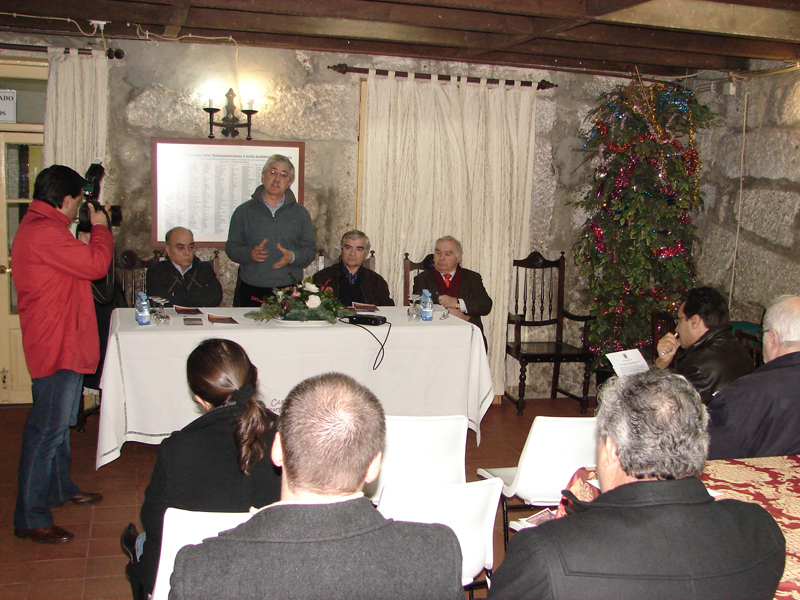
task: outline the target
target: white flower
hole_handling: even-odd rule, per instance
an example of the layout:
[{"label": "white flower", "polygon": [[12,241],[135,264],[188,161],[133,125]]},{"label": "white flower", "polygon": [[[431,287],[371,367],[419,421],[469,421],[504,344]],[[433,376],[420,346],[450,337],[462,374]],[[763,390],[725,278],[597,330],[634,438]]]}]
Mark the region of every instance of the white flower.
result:
[{"label": "white flower", "polygon": [[309,282],[305,282],[303,286],[305,290],[312,293],[316,293],[319,292],[319,288],[314,284]]},{"label": "white flower", "polygon": [[283,298],[284,294],[285,296],[285,291],[282,289],[280,289],[275,291],[275,296],[279,299]]},{"label": "white flower", "polygon": [[307,307],[311,309],[318,308],[321,304],[321,300],[319,296],[315,295],[311,295],[306,302]]}]

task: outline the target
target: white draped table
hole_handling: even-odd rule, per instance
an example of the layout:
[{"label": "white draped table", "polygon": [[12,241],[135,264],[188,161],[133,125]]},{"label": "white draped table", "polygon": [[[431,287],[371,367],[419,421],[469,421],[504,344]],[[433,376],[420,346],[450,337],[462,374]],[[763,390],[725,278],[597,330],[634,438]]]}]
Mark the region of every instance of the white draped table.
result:
[{"label": "white draped table", "polygon": [[[345,372],[375,392],[388,415],[413,416],[465,415],[480,441],[480,422],[494,397],[491,376],[481,332],[473,325],[454,317],[441,321],[437,311],[432,322],[408,322],[405,307],[381,307],[379,314],[387,317],[392,325],[381,366],[372,370],[381,346],[369,332],[383,342],[389,325],[363,328],[343,323],[258,323],[244,317],[247,308],[203,309],[203,325],[184,325],[184,318],[171,309],[165,311],[171,318],[169,325],[138,326],[134,320],[134,309],[114,310],[101,383],[102,396],[96,464],[98,468],[118,457],[125,440],[156,444],[201,415],[186,383],[186,359],[201,340],[217,337],[231,339],[242,345],[259,371],[259,396],[273,410],[279,413],[281,403],[292,387],[307,377],[331,371]],[[232,317],[239,323],[230,325],[210,324],[207,313]]]}]

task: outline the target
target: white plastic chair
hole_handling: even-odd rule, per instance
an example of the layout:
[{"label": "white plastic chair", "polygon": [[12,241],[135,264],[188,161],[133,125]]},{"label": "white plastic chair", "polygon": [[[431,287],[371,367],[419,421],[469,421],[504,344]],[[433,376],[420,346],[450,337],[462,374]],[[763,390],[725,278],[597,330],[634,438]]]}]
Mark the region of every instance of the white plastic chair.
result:
[{"label": "white plastic chair", "polygon": [[168,508],[165,513],[160,557],[156,581],[151,600],[168,600],[170,589],[170,578],[174,568],[175,558],[179,550],[187,545],[198,544],[205,539],[217,536],[221,532],[231,529],[250,519],[252,513],[229,513],[190,511],[174,508]]},{"label": "white plastic chair", "polygon": [[390,482],[451,484],[449,483],[465,483],[465,459],[468,419],[465,415],[416,417],[408,416],[386,416],[386,435],[379,478],[364,487],[364,494],[374,502],[380,497],[381,489]]},{"label": "white plastic chair", "polygon": [[[504,534],[504,541],[506,548],[508,543],[508,510],[529,508],[533,506],[555,506],[561,501],[561,493],[572,475],[581,467],[594,466],[596,462],[596,447],[597,437],[595,417],[552,417],[540,416],[535,418],[521,454],[518,467],[478,469],[477,473],[481,478],[499,477],[504,481],[502,502]],[[506,498],[519,497],[525,504],[508,506]]]},{"label": "white plastic chair", "polygon": [[493,564],[493,536],[495,519],[503,483],[498,477],[484,480],[459,484],[410,486],[392,483],[384,487],[377,508],[385,517],[400,521],[427,523],[439,523],[449,526],[458,538],[462,553],[462,585],[469,588],[471,598],[475,578],[486,568],[487,574],[487,586]]}]

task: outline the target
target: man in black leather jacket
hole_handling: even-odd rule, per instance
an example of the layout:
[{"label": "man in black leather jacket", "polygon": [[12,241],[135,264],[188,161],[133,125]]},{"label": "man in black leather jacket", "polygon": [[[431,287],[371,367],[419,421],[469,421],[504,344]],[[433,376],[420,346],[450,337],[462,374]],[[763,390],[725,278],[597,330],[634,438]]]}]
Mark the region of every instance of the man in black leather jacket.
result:
[{"label": "man in black leather jacket", "polygon": [[685,294],[678,312],[678,321],[675,334],[670,333],[660,339],[657,346],[658,356],[655,363],[658,368],[670,370],[683,376],[692,383],[699,393],[703,402],[708,405],[713,395],[738,378],[754,371],[754,362],[742,345],[738,343],[731,331],[727,305],[722,295],[711,287],[702,287],[690,290]]}]

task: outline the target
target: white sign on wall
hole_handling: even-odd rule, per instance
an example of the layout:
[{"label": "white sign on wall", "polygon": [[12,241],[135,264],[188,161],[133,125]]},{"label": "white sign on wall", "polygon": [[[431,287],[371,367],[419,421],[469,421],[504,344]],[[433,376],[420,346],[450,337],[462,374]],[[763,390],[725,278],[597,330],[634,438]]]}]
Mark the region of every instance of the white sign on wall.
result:
[{"label": "white sign on wall", "polygon": [[16,123],[16,97],[17,93],[16,90],[0,90],[0,123]]}]

